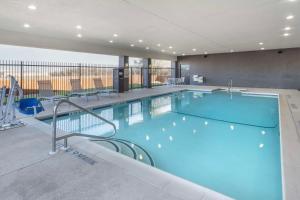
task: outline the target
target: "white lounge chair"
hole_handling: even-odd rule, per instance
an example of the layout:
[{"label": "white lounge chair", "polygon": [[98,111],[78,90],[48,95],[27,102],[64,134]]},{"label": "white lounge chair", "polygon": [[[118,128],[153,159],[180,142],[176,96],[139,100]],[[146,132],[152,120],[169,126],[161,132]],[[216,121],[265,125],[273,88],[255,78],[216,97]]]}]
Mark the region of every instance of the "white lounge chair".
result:
[{"label": "white lounge chair", "polygon": [[57,101],[63,99],[68,99],[68,96],[59,95],[55,95],[53,91],[52,85],[50,80],[40,80],[36,82],[38,82],[39,98],[39,99],[43,99],[50,100],[54,105],[55,101]]},{"label": "white lounge chair", "polygon": [[92,91],[87,91],[83,90],[81,86],[81,82],[80,79],[70,79],[71,89],[72,90],[69,96],[77,96],[82,97],[80,96],[85,96],[87,101],[88,101],[88,96],[96,95],[98,100],[99,100],[99,95],[98,97],[99,91],[96,90]]},{"label": "white lounge chair", "polygon": [[94,78],[94,84],[96,89],[100,94],[102,93],[107,94],[109,95],[113,93],[118,95],[119,97],[119,93],[118,90],[114,89],[108,89],[104,88],[104,86],[101,78]]}]

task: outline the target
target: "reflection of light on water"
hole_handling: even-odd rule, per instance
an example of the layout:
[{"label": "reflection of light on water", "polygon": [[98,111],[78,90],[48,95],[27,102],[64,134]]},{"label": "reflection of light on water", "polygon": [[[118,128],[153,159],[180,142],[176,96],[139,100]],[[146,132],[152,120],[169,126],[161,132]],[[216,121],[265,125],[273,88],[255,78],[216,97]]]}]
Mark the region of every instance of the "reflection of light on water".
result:
[{"label": "reflection of light on water", "polygon": [[162,146],[163,145],[159,144],[156,146],[160,149]]},{"label": "reflection of light on water", "polygon": [[162,131],[165,132],[165,128],[162,128]]},{"label": "reflection of light on water", "polygon": [[186,119],[185,115],[183,118],[182,116],[182,120],[185,121]]},{"label": "reflection of light on water", "polygon": [[261,130],[261,134],[264,135],[267,133],[263,130],[262,132]]},{"label": "reflection of light on water", "polygon": [[234,125],[230,125],[230,129],[233,130],[234,130],[235,126],[234,128]]},{"label": "reflection of light on water", "polygon": [[193,133],[196,133],[197,132],[196,129],[193,129]]},{"label": "reflection of light on water", "polygon": [[131,147],[134,148],[136,146],[133,144],[131,144]]},{"label": "reflection of light on water", "polygon": [[173,126],[176,126],[176,124],[177,123],[173,122]]},{"label": "reflection of light on water", "polygon": [[206,120],[204,124],[207,125],[208,125],[208,122]]},{"label": "reflection of light on water", "polygon": [[150,138],[147,134],[146,137],[147,142]]},{"label": "reflection of light on water", "polygon": [[143,160],[143,157],[141,153],[139,156],[140,161],[141,160]]},{"label": "reflection of light on water", "polygon": [[171,136],[169,136],[169,140],[172,141],[173,141],[173,137]]},{"label": "reflection of light on water", "polygon": [[259,143],[259,148],[263,148],[264,146],[264,144],[262,142],[260,145]]}]

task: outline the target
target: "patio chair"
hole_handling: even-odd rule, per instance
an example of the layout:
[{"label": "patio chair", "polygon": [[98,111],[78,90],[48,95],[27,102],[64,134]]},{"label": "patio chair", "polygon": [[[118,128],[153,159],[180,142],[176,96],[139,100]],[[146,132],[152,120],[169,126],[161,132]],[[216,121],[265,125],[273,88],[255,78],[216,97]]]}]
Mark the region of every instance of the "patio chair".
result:
[{"label": "patio chair", "polygon": [[50,80],[40,80],[36,82],[38,82],[39,98],[39,99],[43,99],[50,100],[54,105],[55,101],[57,101],[63,99],[68,99],[68,97],[67,96],[59,95],[55,95],[53,91],[52,85]]},{"label": "patio chair", "polygon": [[72,90],[69,96],[77,96],[82,97],[80,96],[85,96],[87,101],[88,101],[88,96],[96,95],[98,100],[99,100],[99,95],[98,97],[99,91],[96,90],[90,91],[83,90],[81,86],[81,82],[80,79],[70,79],[71,89]]},{"label": "patio chair", "polygon": [[117,89],[108,89],[104,88],[104,86],[101,78],[94,78],[94,84],[96,89],[100,94],[102,93],[107,94],[109,95],[113,93],[118,95],[119,97],[119,93]]}]

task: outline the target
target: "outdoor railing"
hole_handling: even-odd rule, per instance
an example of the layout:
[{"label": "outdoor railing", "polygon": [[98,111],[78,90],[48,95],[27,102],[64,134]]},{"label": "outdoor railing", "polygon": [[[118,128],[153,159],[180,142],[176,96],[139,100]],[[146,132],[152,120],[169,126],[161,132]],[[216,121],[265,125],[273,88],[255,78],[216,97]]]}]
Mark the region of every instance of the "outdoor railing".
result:
[{"label": "outdoor railing", "polygon": [[173,68],[162,68],[154,67],[156,68],[151,68],[151,83],[153,87],[158,86],[165,85],[167,82],[168,78],[174,77],[173,76],[173,74],[175,74],[173,70],[176,70]]},{"label": "outdoor railing", "polygon": [[129,67],[129,89],[133,89],[142,88],[143,86],[143,68],[139,67]]},{"label": "outdoor railing", "polygon": [[101,78],[105,88],[113,88],[113,69],[118,66],[98,65],[92,64],[70,63],[37,62],[9,61],[0,61],[0,86],[5,85],[9,88],[9,80],[8,75],[14,76],[18,81],[24,92],[27,97],[36,97],[38,94],[38,80],[50,80],[52,84],[53,90],[56,95],[67,95],[71,91],[71,87],[69,81],[71,79],[80,79],[82,87],[85,90],[93,89],[94,87],[93,78]]},{"label": "outdoor railing", "polygon": [[[43,80],[50,80],[55,95],[67,95],[71,92],[70,79],[80,79],[82,88],[85,90],[91,90],[95,88],[93,80],[95,78],[101,78],[103,83],[104,88],[113,88],[113,70],[119,66],[117,66],[98,64],[67,63],[47,62],[10,61],[0,61],[0,87],[5,85],[9,89],[9,79],[8,75],[14,76],[18,81],[26,97],[38,97],[38,81]],[[157,68],[150,68],[152,87],[166,84],[168,78],[172,77],[174,68]],[[142,88],[143,86],[143,67],[129,67],[129,89]]]}]

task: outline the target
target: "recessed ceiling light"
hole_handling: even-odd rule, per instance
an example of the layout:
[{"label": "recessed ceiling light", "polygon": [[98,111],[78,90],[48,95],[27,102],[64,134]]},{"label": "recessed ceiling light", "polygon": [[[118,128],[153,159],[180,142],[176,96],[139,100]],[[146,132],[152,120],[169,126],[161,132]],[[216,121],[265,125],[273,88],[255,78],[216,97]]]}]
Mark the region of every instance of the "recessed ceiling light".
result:
[{"label": "recessed ceiling light", "polygon": [[144,49],[148,50],[151,48],[147,47]]},{"label": "recessed ceiling light", "polygon": [[291,30],[291,27],[286,27],[283,29],[287,31]]},{"label": "recessed ceiling light", "polygon": [[204,54],[208,54],[209,53],[205,51]]},{"label": "recessed ceiling light", "polygon": [[174,54],[176,54],[175,50],[173,53]]},{"label": "recessed ceiling light", "polygon": [[26,22],[23,26],[25,27],[23,28],[28,28],[32,27],[28,24]]},{"label": "recessed ceiling light", "polygon": [[229,51],[232,53],[235,51],[233,49]]},{"label": "recessed ceiling light", "polygon": [[164,48],[163,50],[162,48],[161,52],[165,52]]},{"label": "recessed ceiling light", "polygon": [[160,45],[162,44],[157,44],[158,47],[162,46]]},{"label": "recessed ceiling light", "polygon": [[111,40],[108,42],[112,43],[115,41]]},{"label": "recessed ceiling light", "polygon": [[185,53],[183,53],[182,56],[185,56]]},{"label": "recessed ceiling light", "polygon": [[76,25],[76,29],[81,30],[82,28],[82,26],[80,25]]},{"label": "recessed ceiling light", "polygon": [[113,33],[113,37],[118,37],[118,34],[115,33],[114,35]]},{"label": "recessed ceiling light", "polygon": [[132,47],[136,46],[134,44],[130,44],[131,48]]},{"label": "recessed ceiling light", "polygon": [[194,52],[198,49],[193,48],[192,51],[194,51]]},{"label": "recessed ceiling light", "polygon": [[291,34],[287,33],[284,33],[283,36],[285,37],[287,37]]},{"label": "recessed ceiling light", "polygon": [[171,49],[174,47],[170,46],[167,48]]},{"label": "recessed ceiling light", "polygon": [[79,38],[82,38],[82,34],[77,34],[78,39]]},{"label": "recessed ceiling light", "polygon": [[32,10],[36,10],[38,8],[34,5],[32,4],[28,6],[28,9]]},{"label": "recessed ceiling light", "polygon": [[290,2],[296,2],[296,0],[287,0]]},{"label": "recessed ceiling light", "polygon": [[144,41],[141,39],[139,39],[138,42],[141,43]]},{"label": "recessed ceiling light", "polygon": [[285,18],[288,20],[290,20],[294,18],[294,16],[292,15],[290,15]]},{"label": "recessed ceiling light", "polygon": [[261,42],[260,41],[259,45],[263,45],[265,43]]},{"label": "recessed ceiling light", "polygon": [[266,49],[262,47],[261,49],[260,47],[260,50],[264,50]]}]

